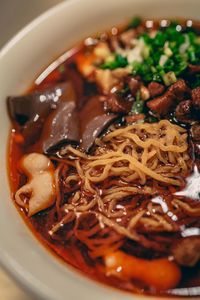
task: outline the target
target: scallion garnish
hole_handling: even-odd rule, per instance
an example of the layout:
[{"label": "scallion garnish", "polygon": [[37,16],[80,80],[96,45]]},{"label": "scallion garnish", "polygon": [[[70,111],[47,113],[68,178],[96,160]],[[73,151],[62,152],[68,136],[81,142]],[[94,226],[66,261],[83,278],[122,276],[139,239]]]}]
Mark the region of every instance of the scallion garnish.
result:
[{"label": "scallion garnish", "polygon": [[140,95],[140,91],[138,91],[136,95],[136,99],[132,107],[131,112],[134,114],[139,114],[143,113],[144,105],[144,101],[142,101]]},{"label": "scallion garnish", "polygon": [[127,66],[128,64],[127,58],[122,56],[123,55],[117,54],[115,54],[115,56],[114,60],[104,62],[102,65],[100,65],[101,70],[102,69],[108,69],[113,70],[117,68],[122,68]]},{"label": "scallion garnish", "polygon": [[[108,60],[101,64],[99,68],[113,70],[117,68],[123,68],[127,66],[132,67],[132,74],[141,76],[142,80],[147,83],[153,81],[161,82],[168,86],[174,82],[183,75],[189,64],[200,65],[200,38],[193,30],[193,28],[187,28],[187,30],[183,30],[177,23],[172,22],[169,27],[158,29],[155,35],[152,36],[146,32],[139,35],[133,42],[132,48],[125,49],[121,49],[120,55],[112,52],[113,60]],[[139,26],[141,22],[141,19],[136,17],[130,23],[129,28],[135,28]]]},{"label": "scallion garnish", "polygon": [[169,72],[163,75],[162,77],[164,82],[166,86],[168,86],[176,82],[177,80],[175,73],[171,71],[172,72]]}]

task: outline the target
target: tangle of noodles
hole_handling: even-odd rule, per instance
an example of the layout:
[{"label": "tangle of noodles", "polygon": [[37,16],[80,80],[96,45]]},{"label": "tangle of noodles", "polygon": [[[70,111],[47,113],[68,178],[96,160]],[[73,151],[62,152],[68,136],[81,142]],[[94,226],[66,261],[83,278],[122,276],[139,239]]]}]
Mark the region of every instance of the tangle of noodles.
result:
[{"label": "tangle of noodles", "polygon": [[[137,232],[138,225],[157,232],[172,232],[177,230],[177,226],[170,217],[165,216],[160,205],[151,203],[151,199],[158,194],[158,188],[164,189],[169,185],[178,188],[183,186],[184,179],[190,172],[190,161],[188,153],[187,135],[186,130],[165,120],[151,124],[136,124],[121,128],[115,129],[104,136],[101,140],[101,146],[96,146],[92,155],[88,155],[68,145],[60,154],[66,153],[63,159],[68,162],[71,157],[71,164],[64,164],[56,171],[56,176],[62,178],[57,185],[57,191],[60,185],[64,185],[59,190],[65,190],[67,201],[62,204],[59,196],[56,207],[60,207],[64,216],[51,230],[50,234],[55,234],[64,224],[73,223],[74,233],[77,238],[87,245],[93,257],[100,256],[110,251],[112,252],[121,246],[124,237],[141,242],[148,246],[147,240]],[[188,208],[184,203],[174,200],[173,205],[180,206],[188,212],[193,213],[192,208]],[[72,187],[76,187],[72,195]]]}]

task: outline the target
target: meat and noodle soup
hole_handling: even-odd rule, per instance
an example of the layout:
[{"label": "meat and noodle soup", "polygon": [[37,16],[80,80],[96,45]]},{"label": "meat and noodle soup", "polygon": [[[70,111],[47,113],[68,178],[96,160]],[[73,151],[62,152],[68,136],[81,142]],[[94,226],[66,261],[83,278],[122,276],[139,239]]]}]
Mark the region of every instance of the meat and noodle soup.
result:
[{"label": "meat and noodle soup", "polygon": [[9,114],[12,121],[9,148],[9,173],[13,200],[30,226],[42,242],[65,261],[91,278],[118,288],[140,294],[191,296],[200,296],[200,39],[200,23],[189,20],[143,20],[136,16],[126,26],[116,27],[95,37],[89,37],[65,53],[38,76],[34,84],[25,95],[8,97],[7,101]]}]

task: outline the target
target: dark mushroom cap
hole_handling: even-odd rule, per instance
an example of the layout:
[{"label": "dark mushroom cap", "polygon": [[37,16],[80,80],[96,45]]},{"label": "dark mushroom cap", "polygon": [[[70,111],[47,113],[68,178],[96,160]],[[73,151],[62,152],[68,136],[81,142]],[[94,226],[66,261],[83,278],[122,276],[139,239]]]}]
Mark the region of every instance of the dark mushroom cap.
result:
[{"label": "dark mushroom cap", "polygon": [[87,125],[84,132],[83,131],[81,147],[87,152],[89,151],[94,143],[96,138],[117,118],[118,117],[114,114],[106,115],[108,114],[102,114],[104,115],[97,116],[90,121]]},{"label": "dark mushroom cap", "polygon": [[56,111],[50,115],[45,125],[44,130],[46,138],[44,139],[43,146],[43,153],[50,153],[55,150],[59,147],[67,143],[73,143],[78,144],[80,139],[79,134],[79,127],[78,116],[76,110],[75,102],[65,102],[61,103]]}]

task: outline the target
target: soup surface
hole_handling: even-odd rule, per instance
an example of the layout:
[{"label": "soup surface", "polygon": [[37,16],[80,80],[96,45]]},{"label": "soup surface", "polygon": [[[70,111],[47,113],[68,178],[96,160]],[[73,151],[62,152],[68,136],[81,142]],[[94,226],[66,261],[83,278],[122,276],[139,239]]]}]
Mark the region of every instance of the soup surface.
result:
[{"label": "soup surface", "polygon": [[30,226],[39,238],[43,242],[65,261],[93,279],[121,289],[141,294],[189,296],[200,296],[200,120],[200,24],[191,20],[172,21],[168,20],[151,21],[135,17],[126,26],[116,27],[95,37],[89,37],[55,61],[37,78],[33,86],[26,95],[7,97],[8,110],[12,123],[9,148],[9,173],[13,199]]}]

